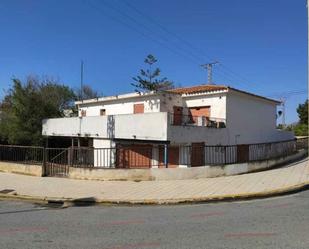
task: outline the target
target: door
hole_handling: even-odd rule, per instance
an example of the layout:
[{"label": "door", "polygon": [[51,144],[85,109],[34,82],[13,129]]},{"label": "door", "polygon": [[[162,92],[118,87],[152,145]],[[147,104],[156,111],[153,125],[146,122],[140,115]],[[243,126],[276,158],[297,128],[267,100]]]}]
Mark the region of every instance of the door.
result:
[{"label": "door", "polygon": [[245,144],[243,145],[237,145],[237,162],[240,163],[244,163],[249,161],[249,145]]},{"label": "door", "polygon": [[53,176],[64,177],[68,176],[69,172],[69,168],[71,163],[73,159],[73,150],[70,148],[59,149],[57,148],[46,148],[44,154],[45,152],[45,159],[43,167],[44,172],[44,176]]},{"label": "door", "polygon": [[205,143],[203,142],[199,143],[192,143],[191,156],[191,167],[204,166],[205,158],[205,152],[204,154],[205,148]]},{"label": "door", "polygon": [[173,108],[173,125],[180,125],[182,124],[183,114],[183,107],[175,106]]},{"label": "door", "polygon": [[[169,146],[168,149],[168,168],[174,168],[179,167],[179,146]],[[164,161],[164,146],[160,146],[159,149],[159,168],[165,168]]]},{"label": "door", "polygon": [[144,113],[144,104],[134,104],[134,114],[143,113]]}]

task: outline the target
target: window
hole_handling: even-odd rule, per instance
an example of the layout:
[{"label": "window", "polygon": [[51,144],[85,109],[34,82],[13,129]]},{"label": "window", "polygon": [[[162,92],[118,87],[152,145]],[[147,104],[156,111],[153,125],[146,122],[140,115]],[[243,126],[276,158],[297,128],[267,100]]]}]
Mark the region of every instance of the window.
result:
[{"label": "window", "polygon": [[106,110],[104,109],[100,109],[100,116],[105,116],[106,114]]},{"label": "window", "polygon": [[144,104],[134,104],[134,111],[133,109],[134,114],[140,113],[144,113]]}]

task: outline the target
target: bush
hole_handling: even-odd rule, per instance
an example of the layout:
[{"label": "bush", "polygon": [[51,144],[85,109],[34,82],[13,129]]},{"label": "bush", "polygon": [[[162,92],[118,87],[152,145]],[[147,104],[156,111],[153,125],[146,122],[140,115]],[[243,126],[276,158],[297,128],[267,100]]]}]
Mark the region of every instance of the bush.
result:
[{"label": "bush", "polygon": [[293,129],[296,136],[308,136],[308,124],[298,124],[293,128],[295,129]]}]

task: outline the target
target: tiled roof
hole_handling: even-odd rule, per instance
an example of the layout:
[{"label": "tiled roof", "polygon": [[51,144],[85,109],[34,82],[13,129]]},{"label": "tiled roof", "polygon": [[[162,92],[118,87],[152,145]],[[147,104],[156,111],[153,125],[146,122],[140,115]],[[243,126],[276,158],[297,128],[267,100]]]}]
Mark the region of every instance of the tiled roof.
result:
[{"label": "tiled roof", "polygon": [[189,87],[178,88],[169,90],[169,92],[171,92],[179,94],[187,94],[202,93],[219,91],[224,90],[231,90],[245,94],[259,98],[273,102],[279,104],[280,102],[276,100],[265,97],[248,92],[230,87],[229,86],[219,85],[208,85],[204,84],[206,85],[200,85]]},{"label": "tiled roof", "polygon": [[181,94],[188,94],[204,92],[209,92],[223,90],[227,90],[228,88],[227,86],[217,85],[197,85],[199,86],[186,87],[169,90],[171,92]]}]

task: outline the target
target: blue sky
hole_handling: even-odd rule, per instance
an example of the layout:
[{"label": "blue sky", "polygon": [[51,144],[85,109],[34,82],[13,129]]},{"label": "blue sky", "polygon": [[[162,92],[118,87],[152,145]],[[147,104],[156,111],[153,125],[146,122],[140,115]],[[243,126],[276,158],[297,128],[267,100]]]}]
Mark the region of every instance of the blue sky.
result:
[{"label": "blue sky", "polygon": [[[176,85],[186,86],[206,83],[206,71],[199,66],[211,60],[217,60],[221,63],[214,68],[214,83],[224,84],[266,96],[291,91],[307,89],[307,23],[305,0],[191,0],[100,0],[35,0],[2,0],[0,4],[0,28],[1,32],[0,47],[0,82],[1,90],[0,97],[4,95],[4,89],[10,88],[12,76],[24,79],[28,74],[52,76],[73,87],[79,87],[80,67],[80,60],[83,59],[85,64],[84,81],[102,94],[107,95],[129,92],[134,90],[130,83],[144,65],[143,60],[148,53],[155,54],[163,75],[174,81]],[[307,98],[307,94],[289,96],[286,103],[287,109],[287,122],[297,121],[296,106]]]}]

